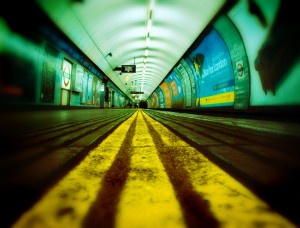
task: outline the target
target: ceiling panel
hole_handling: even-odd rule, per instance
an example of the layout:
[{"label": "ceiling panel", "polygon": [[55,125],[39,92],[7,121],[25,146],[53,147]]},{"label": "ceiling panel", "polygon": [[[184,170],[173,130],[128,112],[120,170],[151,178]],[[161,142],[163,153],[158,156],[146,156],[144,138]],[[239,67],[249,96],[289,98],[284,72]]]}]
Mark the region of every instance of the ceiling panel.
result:
[{"label": "ceiling panel", "polygon": [[[141,90],[144,94],[139,95],[137,99],[147,99],[167,75],[174,66],[201,33],[216,14],[225,5],[225,0],[147,0],[111,0],[107,1],[99,0],[85,0],[81,1],[61,0],[37,0],[38,5],[43,9],[50,18],[125,94],[131,97],[130,91],[136,89]],[[137,68],[135,73],[124,73],[120,74],[120,71],[114,71],[115,67],[128,64],[136,64]],[[136,83],[136,87],[131,86]],[[149,42],[146,41],[149,36]],[[149,24],[153,25],[149,28]]]}]

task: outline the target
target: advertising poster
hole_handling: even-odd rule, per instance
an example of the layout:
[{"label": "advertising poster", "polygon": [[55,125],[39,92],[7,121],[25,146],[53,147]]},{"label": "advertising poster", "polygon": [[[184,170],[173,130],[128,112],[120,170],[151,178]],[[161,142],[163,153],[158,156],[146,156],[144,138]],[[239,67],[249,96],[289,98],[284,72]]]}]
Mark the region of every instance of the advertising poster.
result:
[{"label": "advertising poster", "polygon": [[93,94],[93,75],[89,74],[88,76],[87,91],[87,104],[92,104]]},{"label": "advertising poster", "polygon": [[98,83],[99,81],[97,77],[93,77],[93,86],[92,84],[93,91],[92,104],[93,104],[99,105],[100,103],[100,99],[99,101],[100,95],[101,94],[97,91],[99,91],[98,87],[99,85]]},{"label": "advertising poster", "polygon": [[82,88],[83,84],[82,84],[83,82],[84,68],[79,65],[77,65],[76,70],[75,80],[73,90],[77,92],[82,92]]},{"label": "advertising poster", "polygon": [[195,78],[196,84],[197,98],[196,100],[198,106],[200,101],[200,107],[227,106],[232,106],[234,101],[234,75],[228,50],[224,42],[218,33],[213,29],[203,40],[199,46],[193,51],[187,59],[188,64],[192,67]]},{"label": "advertising poster", "polygon": [[183,64],[179,64],[177,68],[179,74],[181,74],[182,82],[183,85],[181,86],[183,87],[185,92],[184,94],[184,98],[185,106],[187,107],[191,107],[192,105],[192,86],[190,80],[190,78],[186,70],[182,65]]},{"label": "advertising poster", "polygon": [[88,74],[86,71],[83,76],[82,86],[81,101],[82,104],[86,104],[87,100],[86,95],[87,97],[87,90]]},{"label": "advertising poster", "polygon": [[151,105],[151,108],[159,108],[159,97],[157,93],[158,92],[154,92],[151,97],[150,103],[151,101],[149,108]]},{"label": "advertising poster", "polygon": [[185,61],[191,70],[193,75],[194,83],[194,90],[193,90],[195,97],[195,107],[198,108],[200,107],[200,76],[197,72],[196,68],[194,66],[193,60],[191,56],[190,58],[186,58]]},{"label": "advertising poster", "polygon": [[171,108],[171,91],[169,86],[167,82],[165,80],[160,86],[161,89],[164,95],[164,108]]},{"label": "advertising poster", "polygon": [[164,94],[161,88],[159,87],[161,86],[159,86],[156,91],[157,91],[158,96],[159,108],[165,108],[164,95]]},{"label": "advertising poster", "polygon": [[183,106],[183,93],[180,79],[174,71],[172,71],[172,72],[166,79],[167,82],[170,86],[172,93],[172,108],[182,108]]}]

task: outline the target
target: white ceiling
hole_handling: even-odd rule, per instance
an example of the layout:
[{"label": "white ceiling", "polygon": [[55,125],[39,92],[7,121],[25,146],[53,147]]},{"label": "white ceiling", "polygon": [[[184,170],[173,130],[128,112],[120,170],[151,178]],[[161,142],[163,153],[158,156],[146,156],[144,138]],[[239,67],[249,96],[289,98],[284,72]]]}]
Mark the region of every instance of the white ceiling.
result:
[{"label": "white ceiling", "polygon": [[[201,33],[212,19],[220,10],[225,4],[226,0],[105,0],[85,0],[81,1],[61,0],[37,0],[38,4],[61,30],[95,63],[124,93],[131,97],[130,90],[145,92],[139,96],[138,99],[147,99]],[[114,71],[116,66],[136,64],[136,73],[122,73],[120,76],[120,71]],[[149,31],[147,26],[151,14],[152,27]],[[150,41],[147,45],[146,38],[149,32]],[[148,53],[145,62],[145,50],[148,49]]]}]

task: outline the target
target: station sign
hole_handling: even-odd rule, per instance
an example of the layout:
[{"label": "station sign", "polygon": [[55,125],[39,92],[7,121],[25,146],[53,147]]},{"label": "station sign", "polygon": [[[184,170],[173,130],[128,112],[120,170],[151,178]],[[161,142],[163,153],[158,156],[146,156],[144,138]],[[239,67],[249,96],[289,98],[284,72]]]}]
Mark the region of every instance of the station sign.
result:
[{"label": "station sign", "polygon": [[121,72],[124,73],[136,73],[136,65],[122,65],[121,68]]},{"label": "station sign", "polygon": [[144,92],[138,91],[132,91],[129,93],[134,94],[144,94]]}]

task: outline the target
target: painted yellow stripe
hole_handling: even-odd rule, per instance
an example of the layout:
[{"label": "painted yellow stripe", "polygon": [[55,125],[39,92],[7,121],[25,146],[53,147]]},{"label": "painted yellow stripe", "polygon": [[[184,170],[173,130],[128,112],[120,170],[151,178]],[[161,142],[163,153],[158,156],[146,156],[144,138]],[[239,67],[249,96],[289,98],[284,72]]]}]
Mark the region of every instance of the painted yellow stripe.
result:
[{"label": "painted yellow stripe", "polygon": [[101,189],[101,183],[106,173],[111,166],[124,140],[125,134],[136,115],[138,115],[138,122],[132,145],[129,145],[131,153],[131,162],[129,175],[123,191],[116,216],[116,227],[175,227],[185,227],[180,208],[175,196],[172,186],[158,157],[156,148],[142,118],[140,113],[136,111],[135,115],[125,122],[117,129],[95,149],[73,170],[46,194],[42,199],[27,212],[14,224],[13,228],[36,227],[80,227],[91,206],[93,205]]},{"label": "painted yellow stripe", "polygon": [[185,227],[183,218],[180,207],[171,184],[163,166],[159,158],[157,150],[142,115],[139,112],[138,117],[138,122],[132,144],[130,171],[124,190],[122,194],[116,221],[116,227],[133,228],[143,227],[144,228],[162,227],[167,228],[167,227],[174,228]]},{"label": "painted yellow stripe", "polygon": [[[118,128],[95,149],[91,151],[87,157],[55,186],[35,205],[27,212],[23,214],[13,227],[18,228],[31,227],[80,227],[101,190],[101,182],[112,165],[120,149],[125,138],[127,131],[137,116],[138,120],[132,144],[127,147],[130,154],[130,167],[127,179],[123,189],[116,213],[115,222],[115,228],[124,227],[128,228],[141,227],[186,227],[180,206],[175,196],[174,190],[159,157],[159,151],[162,146],[172,152],[177,164],[187,171],[189,180],[197,193],[206,199],[214,215],[218,220],[222,227],[257,227],[258,223],[262,227],[295,227],[291,222],[269,208],[267,204],[262,201],[246,188],[225,172],[212,163],[198,151],[175,135],[162,125],[145,114],[146,119],[155,129],[159,133],[164,145],[155,145],[150,132],[139,110]],[[169,172],[170,176],[177,173]]]},{"label": "painted yellow stripe", "polygon": [[230,92],[228,92],[220,94],[204,97],[201,97],[200,100],[200,105],[211,105],[215,104],[224,103],[234,102],[234,92],[232,91]]},{"label": "painted yellow stripe", "polygon": [[219,221],[221,227],[265,227],[296,227],[294,224],[270,208],[265,202],[261,200],[253,193],[227,173],[212,163],[200,152],[183,141],[158,122],[146,115],[147,120],[155,127],[155,130],[159,132],[165,145],[176,150],[176,155],[178,164],[180,163],[187,171],[189,173],[190,179],[196,191],[209,202],[210,208],[214,215]]},{"label": "painted yellow stripe", "polygon": [[88,212],[90,207],[94,202],[101,187],[100,184],[107,171],[111,166],[125,138],[127,130],[138,113],[136,113],[123,123],[108,137],[97,147],[90,152],[88,156],[56,185],[46,193],[44,197],[28,211],[22,215],[18,221],[12,227],[17,228],[51,227],[59,228],[73,227],[72,228],[80,227],[84,218]]}]

